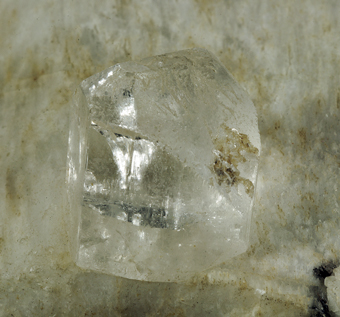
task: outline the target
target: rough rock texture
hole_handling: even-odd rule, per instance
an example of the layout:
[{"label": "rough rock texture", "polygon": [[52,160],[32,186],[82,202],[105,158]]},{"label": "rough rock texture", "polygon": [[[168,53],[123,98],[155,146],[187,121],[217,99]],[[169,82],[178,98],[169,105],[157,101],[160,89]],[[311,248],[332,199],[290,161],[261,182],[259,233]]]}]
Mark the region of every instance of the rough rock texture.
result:
[{"label": "rough rock texture", "polygon": [[[113,1],[16,1],[2,0],[0,6],[0,60],[0,215],[1,219],[0,242],[0,315],[7,316],[89,315],[93,314],[127,316],[143,315],[215,316],[304,316],[330,314],[326,296],[320,293],[324,281],[315,277],[314,270],[322,272],[327,263],[337,263],[340,251],[339,228],[339,141],[340,97],[339,2],[330,0],[274,1],[267,0],[243,1],[151,1],[147,0]],[[64,205],[69,105],[73,92],[82,80],[117,63],[193,47],[205,47],[217,56],[251,97],[257,110],[262,146],[250,239],[252,243],[247,252],[194,279],[191,285],[138,282],[73,268],[68,234],[69,212]]]},{"label": "rough rock texture", "polygon": [[338,266],[333,272],[332,276],[326,277],[324,283],[327,288],[327,295],[328,305],[330,310],[335,313],[336,316],[340,316],[340,269]]},{"label": "rough rock texture", "polygon": [[246,251],[249,244],[249,231],[260,150],[260,139],[255,108],[249,97],[215,56],[205,49],[196,48],[152,57],[136,62],[128,62],[117,64],[83,81],[76,93],[71,115],[68,162],[69,199],[72,211],[80,214],[78,226],[74,226],[74,235],[79,234],[77,264],[82,267],[134,279],[152,281],[182,281]]}]

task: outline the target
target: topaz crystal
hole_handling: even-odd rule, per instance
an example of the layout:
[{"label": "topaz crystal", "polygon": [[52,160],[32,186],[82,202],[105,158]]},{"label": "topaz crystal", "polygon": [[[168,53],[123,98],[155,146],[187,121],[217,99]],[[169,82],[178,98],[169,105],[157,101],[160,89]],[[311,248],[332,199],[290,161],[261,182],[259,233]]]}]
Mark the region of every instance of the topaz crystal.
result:
[{"label": "topaz crystal", "polygon": [[232,76],[214,55],[203,49],[193,49],[152,57],[136,62],[124,62],[109,68],[83,81],[75,94],[72,112],[69,142],[68,165],[69,199],[78,233],[74,251],[78,266],[133,279],[152,281],[179,281],[188,279],[196,273],[210,268],[245,251],[248,247],[252,205],[255,191],[260,144],[256,110],[248,95],[236,82]]}]

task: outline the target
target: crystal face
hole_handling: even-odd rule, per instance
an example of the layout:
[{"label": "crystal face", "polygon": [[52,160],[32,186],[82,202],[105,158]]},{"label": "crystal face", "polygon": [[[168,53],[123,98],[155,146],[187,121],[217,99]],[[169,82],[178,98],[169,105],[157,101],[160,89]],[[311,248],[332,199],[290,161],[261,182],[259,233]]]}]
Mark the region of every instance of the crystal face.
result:
[{"label": "crystal face", "polygon": [[75,94],[70,130],[68,162],[69,199],[79,225],[77,245],[75,251],[78,266],[134,279],[153,281],[178,281],[187,279],[197,272],[207,269],[243,252],[247,249],[249,241],[249,228],[256,181],[260,142],[255,108],[249,97],[215,56],[203,49],[193,49],[148,58],[137,62],[120,63],[83,81]]}]

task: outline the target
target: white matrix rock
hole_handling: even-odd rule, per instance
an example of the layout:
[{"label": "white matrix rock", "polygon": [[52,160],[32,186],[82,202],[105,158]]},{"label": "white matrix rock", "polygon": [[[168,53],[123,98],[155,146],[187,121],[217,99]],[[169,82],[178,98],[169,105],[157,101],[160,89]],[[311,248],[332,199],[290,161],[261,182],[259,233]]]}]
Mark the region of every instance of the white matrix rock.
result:
[{"label": "white matrix rock", "polygon": [[68,161],[69,201],[75,217],[71,220],[75,235],[74,252],[77,264],[81,267],[133,279],[153,281],[178,281],[188,279],[194,274],[214,266],[245,251],[249,243],[249,230],[260,149],[260,139],[255,108],[249,97],[215,56],[203,49],[193,49],[153,57],[137,62],[127,62],[116,65],[83,81],[75,94],[70,131]]},{"label": "white matrix rock", "polygon": [[340,266],[333,271],[333,275],[325,278],[325,285],[327,288],[327,296],[329,308],[336,316],[340,316]]}]

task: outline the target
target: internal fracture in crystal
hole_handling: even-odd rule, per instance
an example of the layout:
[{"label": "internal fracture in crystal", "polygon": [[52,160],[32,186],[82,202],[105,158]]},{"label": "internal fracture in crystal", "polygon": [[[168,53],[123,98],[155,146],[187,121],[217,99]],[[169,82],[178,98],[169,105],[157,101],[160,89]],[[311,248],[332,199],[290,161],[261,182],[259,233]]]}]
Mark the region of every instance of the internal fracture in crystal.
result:
[{"label": "internal fracture in crystal", "polygon": [[245,251],[249,243],[249,228],[256,181],[260,142],[255,108],[249,97],[215,56],[203,49],[193,49],[152,57],[136,62],[127,62],[116,65],[83,81],[75,95],[69,142],[69,198],[77,216],[79,228],[75,251],[78,265],[82,267],[134,279],[154,281],[175,281],[188,279],[195,273],[203,271]]}]

